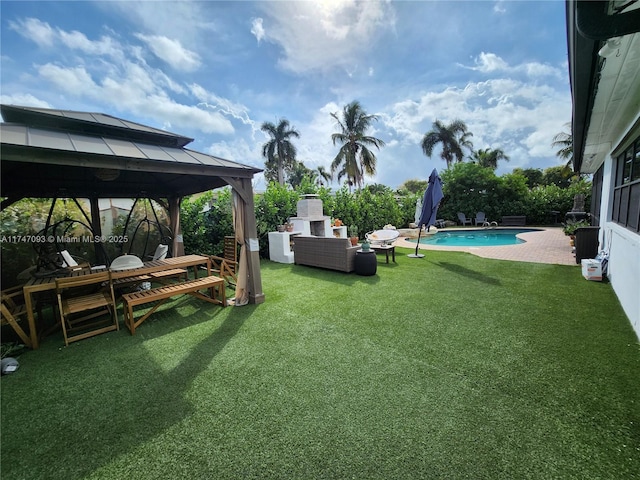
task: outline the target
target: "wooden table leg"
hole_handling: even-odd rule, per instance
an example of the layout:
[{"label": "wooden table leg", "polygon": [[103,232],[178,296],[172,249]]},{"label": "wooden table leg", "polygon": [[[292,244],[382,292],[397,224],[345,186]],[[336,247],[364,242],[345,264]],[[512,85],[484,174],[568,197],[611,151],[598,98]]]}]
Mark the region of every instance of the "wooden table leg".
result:
[{"label": "wooden table leg", "polygon": [[26,287],[23,287],[23,293],[24,297],[28,323],[29,329],[29,334],[31,341],[31,345],[32,349],[37,349],[39,346],[38,340],[33,309],[33,302],[30,290]]}]

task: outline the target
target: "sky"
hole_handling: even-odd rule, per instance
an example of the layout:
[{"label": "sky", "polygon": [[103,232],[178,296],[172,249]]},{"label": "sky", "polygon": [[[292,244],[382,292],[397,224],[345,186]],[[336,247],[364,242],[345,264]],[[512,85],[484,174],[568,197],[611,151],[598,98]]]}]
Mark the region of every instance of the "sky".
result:
[{"label": "sky", "polygon": [[[263,122],[287,119],[301,136],[293,140],[300,160],[309,168],[329,167],[340,147],[332,143],[331,134],[340,131],[330,113],[340,112],[349,103],[357,99],[367,113],[379,116],[368,133],[387,144],[377,152],[377,175],[364,179],[366,184],[380,183],[395,189],[409,179],[426,180],[433,169],[445,169],[438,147],[430,159],[422,152],[421,141],[436,119],[446,124],[457,118],[467,123],[474,149],[502,149],[511,160],[498,163],[498,176],[519,168],[546,168],[563,164],[551,144],[555,134],[566,130],[571,117],[571,95],[569,86],[564,1],[357,1],[347,0],[303,1],[0,1],[0,102],[7,104],[104,113],[194,138],[188,148],[263,169],[262,145],[270,138],[260,129]],[[267,188],[261,173],[254,178],[254,190]],[[330,187],[340,188],[336,179]]]}]

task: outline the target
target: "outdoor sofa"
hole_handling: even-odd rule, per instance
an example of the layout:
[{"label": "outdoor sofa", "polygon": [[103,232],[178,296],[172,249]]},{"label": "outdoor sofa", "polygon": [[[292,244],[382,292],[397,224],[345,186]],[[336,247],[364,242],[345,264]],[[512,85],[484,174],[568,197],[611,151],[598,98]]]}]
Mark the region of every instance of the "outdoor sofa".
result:
[{"label": "outdoor sofa", "polygon": [[356,252],[361,246],[351,246],[350,240],[346,238],[307,236],[298,235],[293,237],[293,242],[294,262],[298,265],[304,265],[347,272],[351,272],[355,270],[355,260]]}]

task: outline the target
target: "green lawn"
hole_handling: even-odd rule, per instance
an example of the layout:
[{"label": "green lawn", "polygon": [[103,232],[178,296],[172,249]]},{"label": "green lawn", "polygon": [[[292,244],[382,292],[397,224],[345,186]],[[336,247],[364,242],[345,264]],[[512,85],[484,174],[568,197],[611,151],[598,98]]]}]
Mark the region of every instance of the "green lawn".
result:
[{"label": "green lawn", "polygon": [[11,479],[348,479],[640,479],[640,346],[609,284],[583,280],[578,267],[489,260],[462,253],[427,251],[424,259],[410,259],[401,248],[396,265],[379,263],[377,276],[366,277],[265,261],[261,272],[266,301],[263,305],[223,309],[192,298],[176,299],[146,321],[132,338],[126,329],[65,346],[60,335],[48,337],[39,350],[23,353],[17,373],[2,378],[2,478]]}]

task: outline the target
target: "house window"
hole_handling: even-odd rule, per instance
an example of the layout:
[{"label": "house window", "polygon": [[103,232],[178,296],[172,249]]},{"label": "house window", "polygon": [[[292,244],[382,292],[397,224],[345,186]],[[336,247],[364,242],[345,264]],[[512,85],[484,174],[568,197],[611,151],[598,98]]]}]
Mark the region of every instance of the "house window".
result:
[{"label": "house window", "polygon": [[640,232],[640,136],[625,150],[616,157],[616,168],[614,192],[613,198],[612,221],[624,226],[630,230],[636,232]]}]

